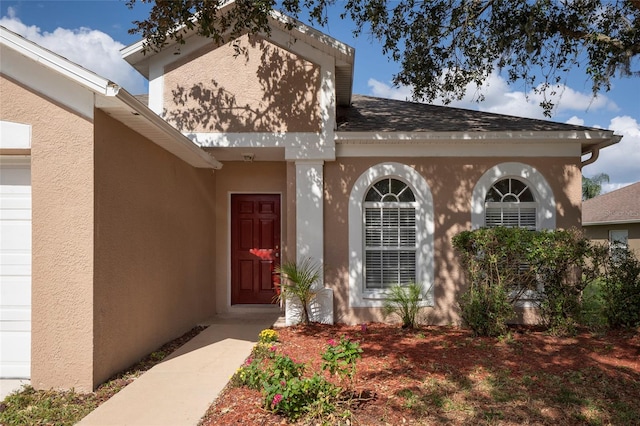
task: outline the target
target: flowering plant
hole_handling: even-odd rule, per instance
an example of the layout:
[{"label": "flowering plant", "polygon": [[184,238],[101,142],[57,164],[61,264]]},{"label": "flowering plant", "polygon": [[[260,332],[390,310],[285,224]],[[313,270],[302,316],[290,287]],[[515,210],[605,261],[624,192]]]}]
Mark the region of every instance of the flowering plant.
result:
[{"label": "flowering plant", "polygon": [[262,343],[266,343],[277,342],[278,340],[278,332],[272,329],[263,329],[259,334],[259,342]]},{"label": "flowering plant", "polygon": [[329,338],[327,347],[325,351],[322,355],[322,370],[328,370],[331,375],[337,375],[343,380],[347,378],[352,381],[355,375],[356,369],[356,363],[361,357],[362,350],[358,342],[350,340],[344,336],[341,336],[339,342]]}]

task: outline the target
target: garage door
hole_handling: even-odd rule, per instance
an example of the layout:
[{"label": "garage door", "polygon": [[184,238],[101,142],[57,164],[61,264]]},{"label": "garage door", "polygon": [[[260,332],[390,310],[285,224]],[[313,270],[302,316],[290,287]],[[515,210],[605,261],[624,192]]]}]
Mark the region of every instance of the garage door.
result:
[{"label": "garage door", "polygon": [[0,158],[0,378],[30,378],[31,306],[31,190],[29,157],[18,158],[6,156]]}]

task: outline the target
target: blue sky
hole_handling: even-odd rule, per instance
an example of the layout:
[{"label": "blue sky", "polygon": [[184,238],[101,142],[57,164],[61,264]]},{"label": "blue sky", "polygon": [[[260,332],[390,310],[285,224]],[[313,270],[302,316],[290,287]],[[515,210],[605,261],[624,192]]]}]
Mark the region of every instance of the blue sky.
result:
[{"label": "blue sky", "polygon": [[[145,79],[121,59],[119,51],[122,47],[139,41],[139,36],[127,34],[132,21],[145,18],[149,9],[149,5],[137,4],[133,10],[128,9],[124,0],[75,1],[33,0],[11,1],[3,0],[0,4],[0,24],[21,35],[121,85],[134,94],[144,93],[147,89]],[[610,129],[623,136],[622,143],[603,150],[597,162],[586,167],[582,172],[588,177],[604,171],[610,176],[611,182],[603,188],[605,192],[640,180],[640,77],[617,79],[613,82],[612,90],[595,98],[591,95],[589,83],[578,69],[568,77],[565,86],[561,88],[562,96],[556,107],[552,120]],[[380,47],[365,34],[356,39],[351,34],[352,24],[337,19],[338,11],[332,11],[328,27],[318,29],[356,48],[354,93],[397,99],[411,98],[410,88],[391,86],[392,75],[400,68],[383,55]],[[468,97],[451,105],[459,107],[533,118],[543,118],[539,97],[520,85],[509,86],[500,75],[494,74],[482,89],[486,100],[479,104]],[[636,69],[640,67],[640,61],[636,61]]]}]

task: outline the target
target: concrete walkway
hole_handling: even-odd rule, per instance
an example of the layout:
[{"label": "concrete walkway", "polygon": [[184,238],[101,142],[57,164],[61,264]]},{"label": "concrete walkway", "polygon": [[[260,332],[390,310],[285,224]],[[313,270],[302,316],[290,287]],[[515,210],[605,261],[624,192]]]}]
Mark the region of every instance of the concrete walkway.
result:
[{"label": "concrete walkway", "polygon": [[9,394],[13,393],[22,389],[24,385],[29,385],[30,381],[27,379],[0,379],[0,401],[3,401]]},{"label": "concrete walkway", "polygon": [[262,311],[248,310],[214,318],[204,325],[210,326],[163,361],[145,373],[78,423],[81,426],[122,426],[129,425],[152,426],[195,426],[237,369],[250,354],[261,330],[271,327],[277,322],[280,312],[276,309],[266,309]]}]

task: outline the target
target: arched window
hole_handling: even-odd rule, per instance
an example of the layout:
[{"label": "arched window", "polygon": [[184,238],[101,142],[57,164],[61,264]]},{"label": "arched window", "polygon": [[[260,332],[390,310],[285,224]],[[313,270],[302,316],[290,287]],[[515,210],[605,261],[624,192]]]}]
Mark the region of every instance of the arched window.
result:
[{"label": "arched window", "polygon": [[433,201],[430,188],[423,176],[410,166],[393,162],[387,162],[375,165],[363,172],[353,185],[349,200],[349,306],[354,307],[382,307],[388,294],[387,289],[395,284],[406,284],[412,281],[423,286],[421,306],[433,306],[434,258],[433,238],[434,226]]},{"label": "arched window", "polygon": [[368,191],[365,198],[364,208],[365,212],[364,219],[365,249],[364,281],[366,290],[375,289],[385,289],[397,284],[405,285],[416,281],[416,214],[417,204],[413,192],[406,183],[394,178],[383,178],[375,183]]},{"label": "arched window", "polygon": [[529,229],[556,229],[556,206],[554,194],[550,186],[542,174],[534,168],[526,164],[517,162],[499,163],[485,172],[474,186],[471,203],[471,223],[473,229],[496,226],[520,226]]},{"label": "arched window", "polygon": [[537,228],[537,203],[533,193],[527,184],[519,179],[510,177],[496,181],[489,190],[485,198],[485,227],[492,227],[501,226],[508,227],[519,227],[534,230]]}]

